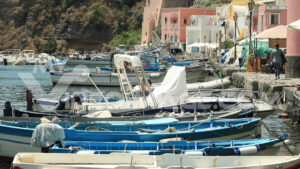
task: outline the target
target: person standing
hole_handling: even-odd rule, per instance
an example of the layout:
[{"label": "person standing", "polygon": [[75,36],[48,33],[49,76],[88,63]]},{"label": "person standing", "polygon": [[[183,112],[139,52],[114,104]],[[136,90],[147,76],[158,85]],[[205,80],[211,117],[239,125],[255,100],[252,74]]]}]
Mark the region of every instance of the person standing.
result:
[{"label": "person standing", "polygon": [[283,53],[281,49],[279,49],[279,45],[277,42],[275,45],[275,49],[273,49],[271,53],[270,60],[271,61],[273,66],[274,66],[274,70],[276,79],[274,80],[280,79],[280,71],[282,63],[282,57],[280,57],[284,54]]}]

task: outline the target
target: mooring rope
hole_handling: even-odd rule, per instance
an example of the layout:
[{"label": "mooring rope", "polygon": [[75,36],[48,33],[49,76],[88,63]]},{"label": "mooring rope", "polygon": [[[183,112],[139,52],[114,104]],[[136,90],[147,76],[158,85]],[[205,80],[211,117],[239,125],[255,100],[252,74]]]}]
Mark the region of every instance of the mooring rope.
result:
[{"label": "mooring rope", "polygon": [[264,126],[268,133],[274,137],[276,137],[283,143],[284,147],[285,148],[286,148],[291,155],[295,155],[295,153],[288,147],[284,141],[281,136],[271,131],[263,121],[262,122],[263,127]]}]

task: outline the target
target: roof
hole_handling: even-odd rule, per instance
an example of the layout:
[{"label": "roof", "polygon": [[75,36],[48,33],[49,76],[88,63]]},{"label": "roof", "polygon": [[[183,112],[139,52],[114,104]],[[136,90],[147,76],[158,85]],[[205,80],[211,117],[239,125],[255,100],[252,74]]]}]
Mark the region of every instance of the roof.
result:
[{"label": "roof", "polygon": [[281,25],[265,30],[257,35],[256,34],[255,38],[260,39],[286,39],[287,37],[287,30],[286,26],[282,25]]},{"label": "roof", "polygon": [[293,22],[286,27],[290,30],[299,30],[300,32],[300,19],[298,20],[294,22]]}]

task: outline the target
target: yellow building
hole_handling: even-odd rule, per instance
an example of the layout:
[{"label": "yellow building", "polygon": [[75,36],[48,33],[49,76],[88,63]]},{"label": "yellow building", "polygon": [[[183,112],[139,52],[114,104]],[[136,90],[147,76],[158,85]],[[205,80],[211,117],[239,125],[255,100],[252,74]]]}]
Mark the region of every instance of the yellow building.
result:
[{"label": "yellow building", "polygon": [[[250,0],[232,0],[232,5],[239,6],[247,6],[249,1]],[[261,0],[254,0],[254,2],[259,2],[263,0]]]}]

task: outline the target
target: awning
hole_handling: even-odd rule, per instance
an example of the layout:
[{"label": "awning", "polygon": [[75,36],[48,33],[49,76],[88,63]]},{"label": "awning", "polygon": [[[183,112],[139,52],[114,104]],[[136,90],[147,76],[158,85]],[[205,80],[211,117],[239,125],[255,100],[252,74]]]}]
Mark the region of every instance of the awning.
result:
[{"label": "awning", "polygon": [[190,47],[205,47],[212,48],[216,48],[219,46],[215,43],[194,43],[190,45],[187,46]]},{"label": "awning", "polygon": [[260,39],[286,39],[287,37],[287,30],[286,26],[282,25],[278,25],[280,26],[276,26],[276,27],[265,30],[262,32],[255,36],[255,38]]},{"label": "awning", "polygon": [[300,19],[298,20],[294,22],[293,22],[286,27],[290,30],[299,30],[300,32]]}]

